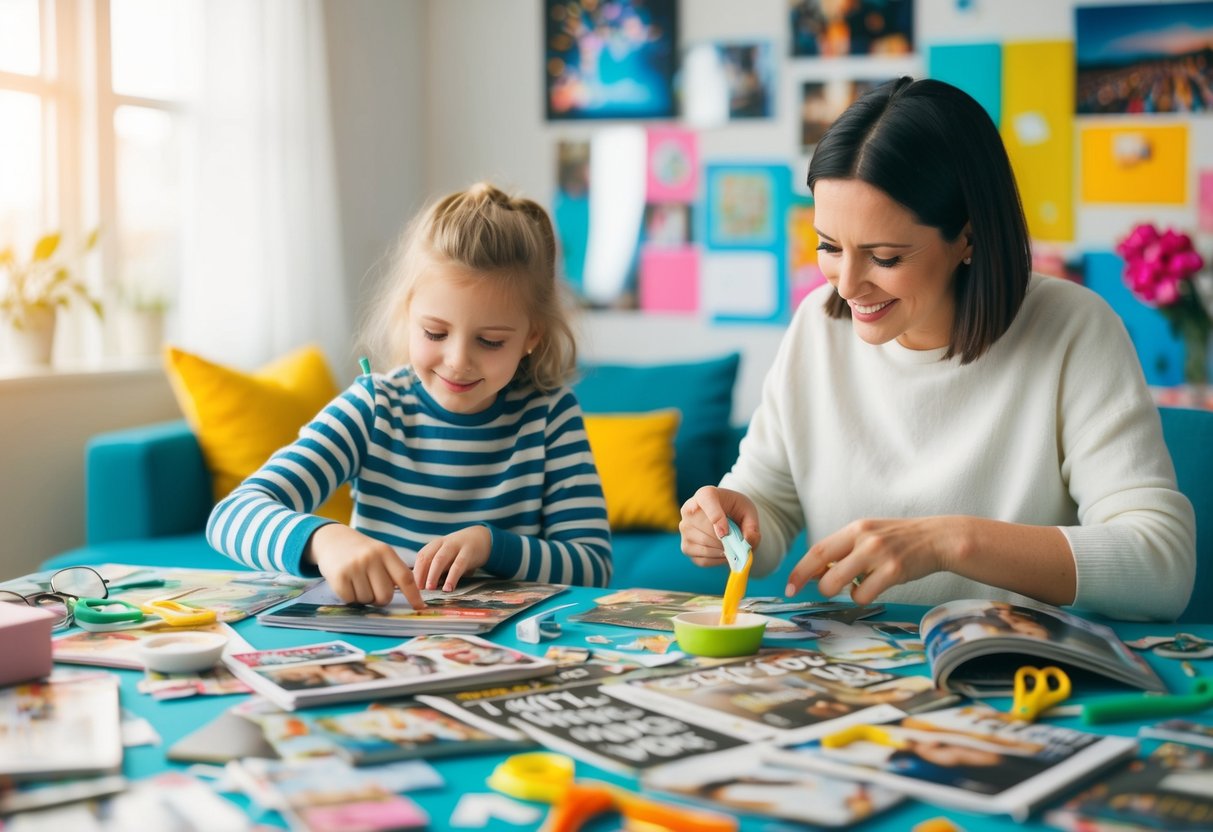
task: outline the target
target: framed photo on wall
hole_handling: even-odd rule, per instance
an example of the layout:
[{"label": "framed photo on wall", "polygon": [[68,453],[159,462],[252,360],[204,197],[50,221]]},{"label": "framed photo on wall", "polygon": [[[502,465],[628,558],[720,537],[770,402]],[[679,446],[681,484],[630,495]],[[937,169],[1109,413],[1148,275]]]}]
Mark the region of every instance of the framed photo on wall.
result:
[{"label": "framed photo on wall", "polygon": [[545,42],[544,67],[545,112],[548,120],[669,118],[678,115],[673,81],[677,70],[677,22],[678,0],[611,0],[602,3],[589,0],[543,0]]}]

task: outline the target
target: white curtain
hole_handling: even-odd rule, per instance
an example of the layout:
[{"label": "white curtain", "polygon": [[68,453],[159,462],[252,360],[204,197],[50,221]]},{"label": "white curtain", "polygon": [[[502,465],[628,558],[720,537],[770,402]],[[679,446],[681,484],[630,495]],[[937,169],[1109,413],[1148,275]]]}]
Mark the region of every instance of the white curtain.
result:
[{"label": "white curtain", "polygon": [[214,361],[250,369],[304,343],[319,343],[338,373],[351,358],[350,321],[344,284],[321,0],[208,0],[203,5],[205,41],[203,87],[188,182],[183,280],[172,340]]}]

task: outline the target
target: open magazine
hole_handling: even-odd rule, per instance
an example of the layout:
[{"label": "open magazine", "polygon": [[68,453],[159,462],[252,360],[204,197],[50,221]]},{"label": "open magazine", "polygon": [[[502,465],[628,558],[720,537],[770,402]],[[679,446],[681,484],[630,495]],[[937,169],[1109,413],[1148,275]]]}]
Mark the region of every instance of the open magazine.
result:
[{"label": "open magazine", "polygon": [[1015,670],[1026,664],[1057,664],[1068,671],[1083,670],[1144,690],[1166,693],[1166,686],[1149,665],[1121,641],[1111,629],[1048,605],[1025,601],[1016,605],[998,601],[965,599],[947,602],[926,612],[919,627],[934,683],[970,696],[1011,695]]},{"label": "open magazine", "polygon": [[223,659],[234,675],[276,705],[287,710],[327,703],[374,700],[428,691],[444,691],[496,681],[523,679],[550,673],[555,666],[551,661],[488,642],[473,635],[422,635],[391,648],[367,653],[343,641],[230,655]]},{"label": "open magazine", "polygon": [[782,741],[766,758],[774,764],[797,767],[844,779],[856,779],[892,788],[932,803],[985,814],[1006,814],[1020,822],[1061,792],[1135,754],[1137,741],[1120,736],[1102,736],[1053,725],[1015,720],[1004,713],[978,704],[915,715],[900,714],[892,707],[887,718],[870,720],[875,724],[853,730],[845,742],[824,742],[820,736],[804,739],[796,734]]},{"label": "open magazine", "polygon": [[327,583],[321,583],[292,602],[258,617],[260,623],[267,625],[375,635],[402,636],[441,633],[484,633],[512,616],[565,590],[566,586],[495,579],[468,581],[450,592],[439,590],[423,590],[422,595],[428,606],[415,611],[399,593],[388,606],[346,605],[332,591]]},{"label": "open magazine", "polygon": [[78,675],[53,674],[48,680],[0,688],[0,781],[13,782],[118,774],[124,758],[120,726],[118,679],[104,672]]},{"label": "open magazine", "polygon": [[886,704],[893,704],[906,713],[942,707],[957,701],[956,695],[935,688],[926,677],[897,675],[849,663],[837,662],[813,650],[791,648],[761,651],[754,656],[735,659],[710,667],[699,667],[603,685],[603,692],[622,700],[706,726],[750,742],[781,737],[810,725],[820,732],[829,732],[834,721]]}]

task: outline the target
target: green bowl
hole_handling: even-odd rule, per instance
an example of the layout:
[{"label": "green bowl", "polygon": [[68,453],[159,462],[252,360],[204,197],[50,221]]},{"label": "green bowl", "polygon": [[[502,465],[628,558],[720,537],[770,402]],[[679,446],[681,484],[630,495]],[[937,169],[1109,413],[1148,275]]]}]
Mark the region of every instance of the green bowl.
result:
[{"label": "green bowl", "polygon": [[764,617],[750,613],[738,613],[732,625],[720,625],[720,609],[709,609],[679,614],[673,618],[674,631],[680,649],[687,653],[707,657],[734,657],[754,654],[760,646],[766,624]]}]

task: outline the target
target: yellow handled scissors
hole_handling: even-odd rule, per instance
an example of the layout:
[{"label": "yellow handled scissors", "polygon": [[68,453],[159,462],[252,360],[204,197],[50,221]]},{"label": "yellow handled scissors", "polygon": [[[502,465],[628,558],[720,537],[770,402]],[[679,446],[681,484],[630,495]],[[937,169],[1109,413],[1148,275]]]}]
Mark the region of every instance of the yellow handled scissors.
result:
[{"label": "yellow handled scissors", "polygon": [[1013,702],[1010,714],[1013,718],[1030,722],[1035,720],[1050,708],[1068,698],[1071,693],[1071,680],[1065,672],[1057,667],[1051,666],[1041,669],[1031,666],[1023,666],[1018,669],[1014,677]]},{"label": "yellow handled scissors", "polygon": [[730,572],[722,602],[720,625],[725,626],[734,624],[741,600],[744,596],[753,559],[752,550],[744,538],[737,524],[730,518],[726,518],[730,529],[729,533],[721,539]]},{"label": "yellow handled scissors", "polygon": [[731,817],[647,799],[610,784],[596,781],[575,781],[573,760],[564,755],[548,752],[529,752],[511,756],[497,766],[486,782],[491,787],[514,798],[548,803],[552,806],[541,832],[575,832],[588,820],[607,811],[616,811],[637,825],[658,830],[676,830],[680,832],[736,832],[739,822]]}]

